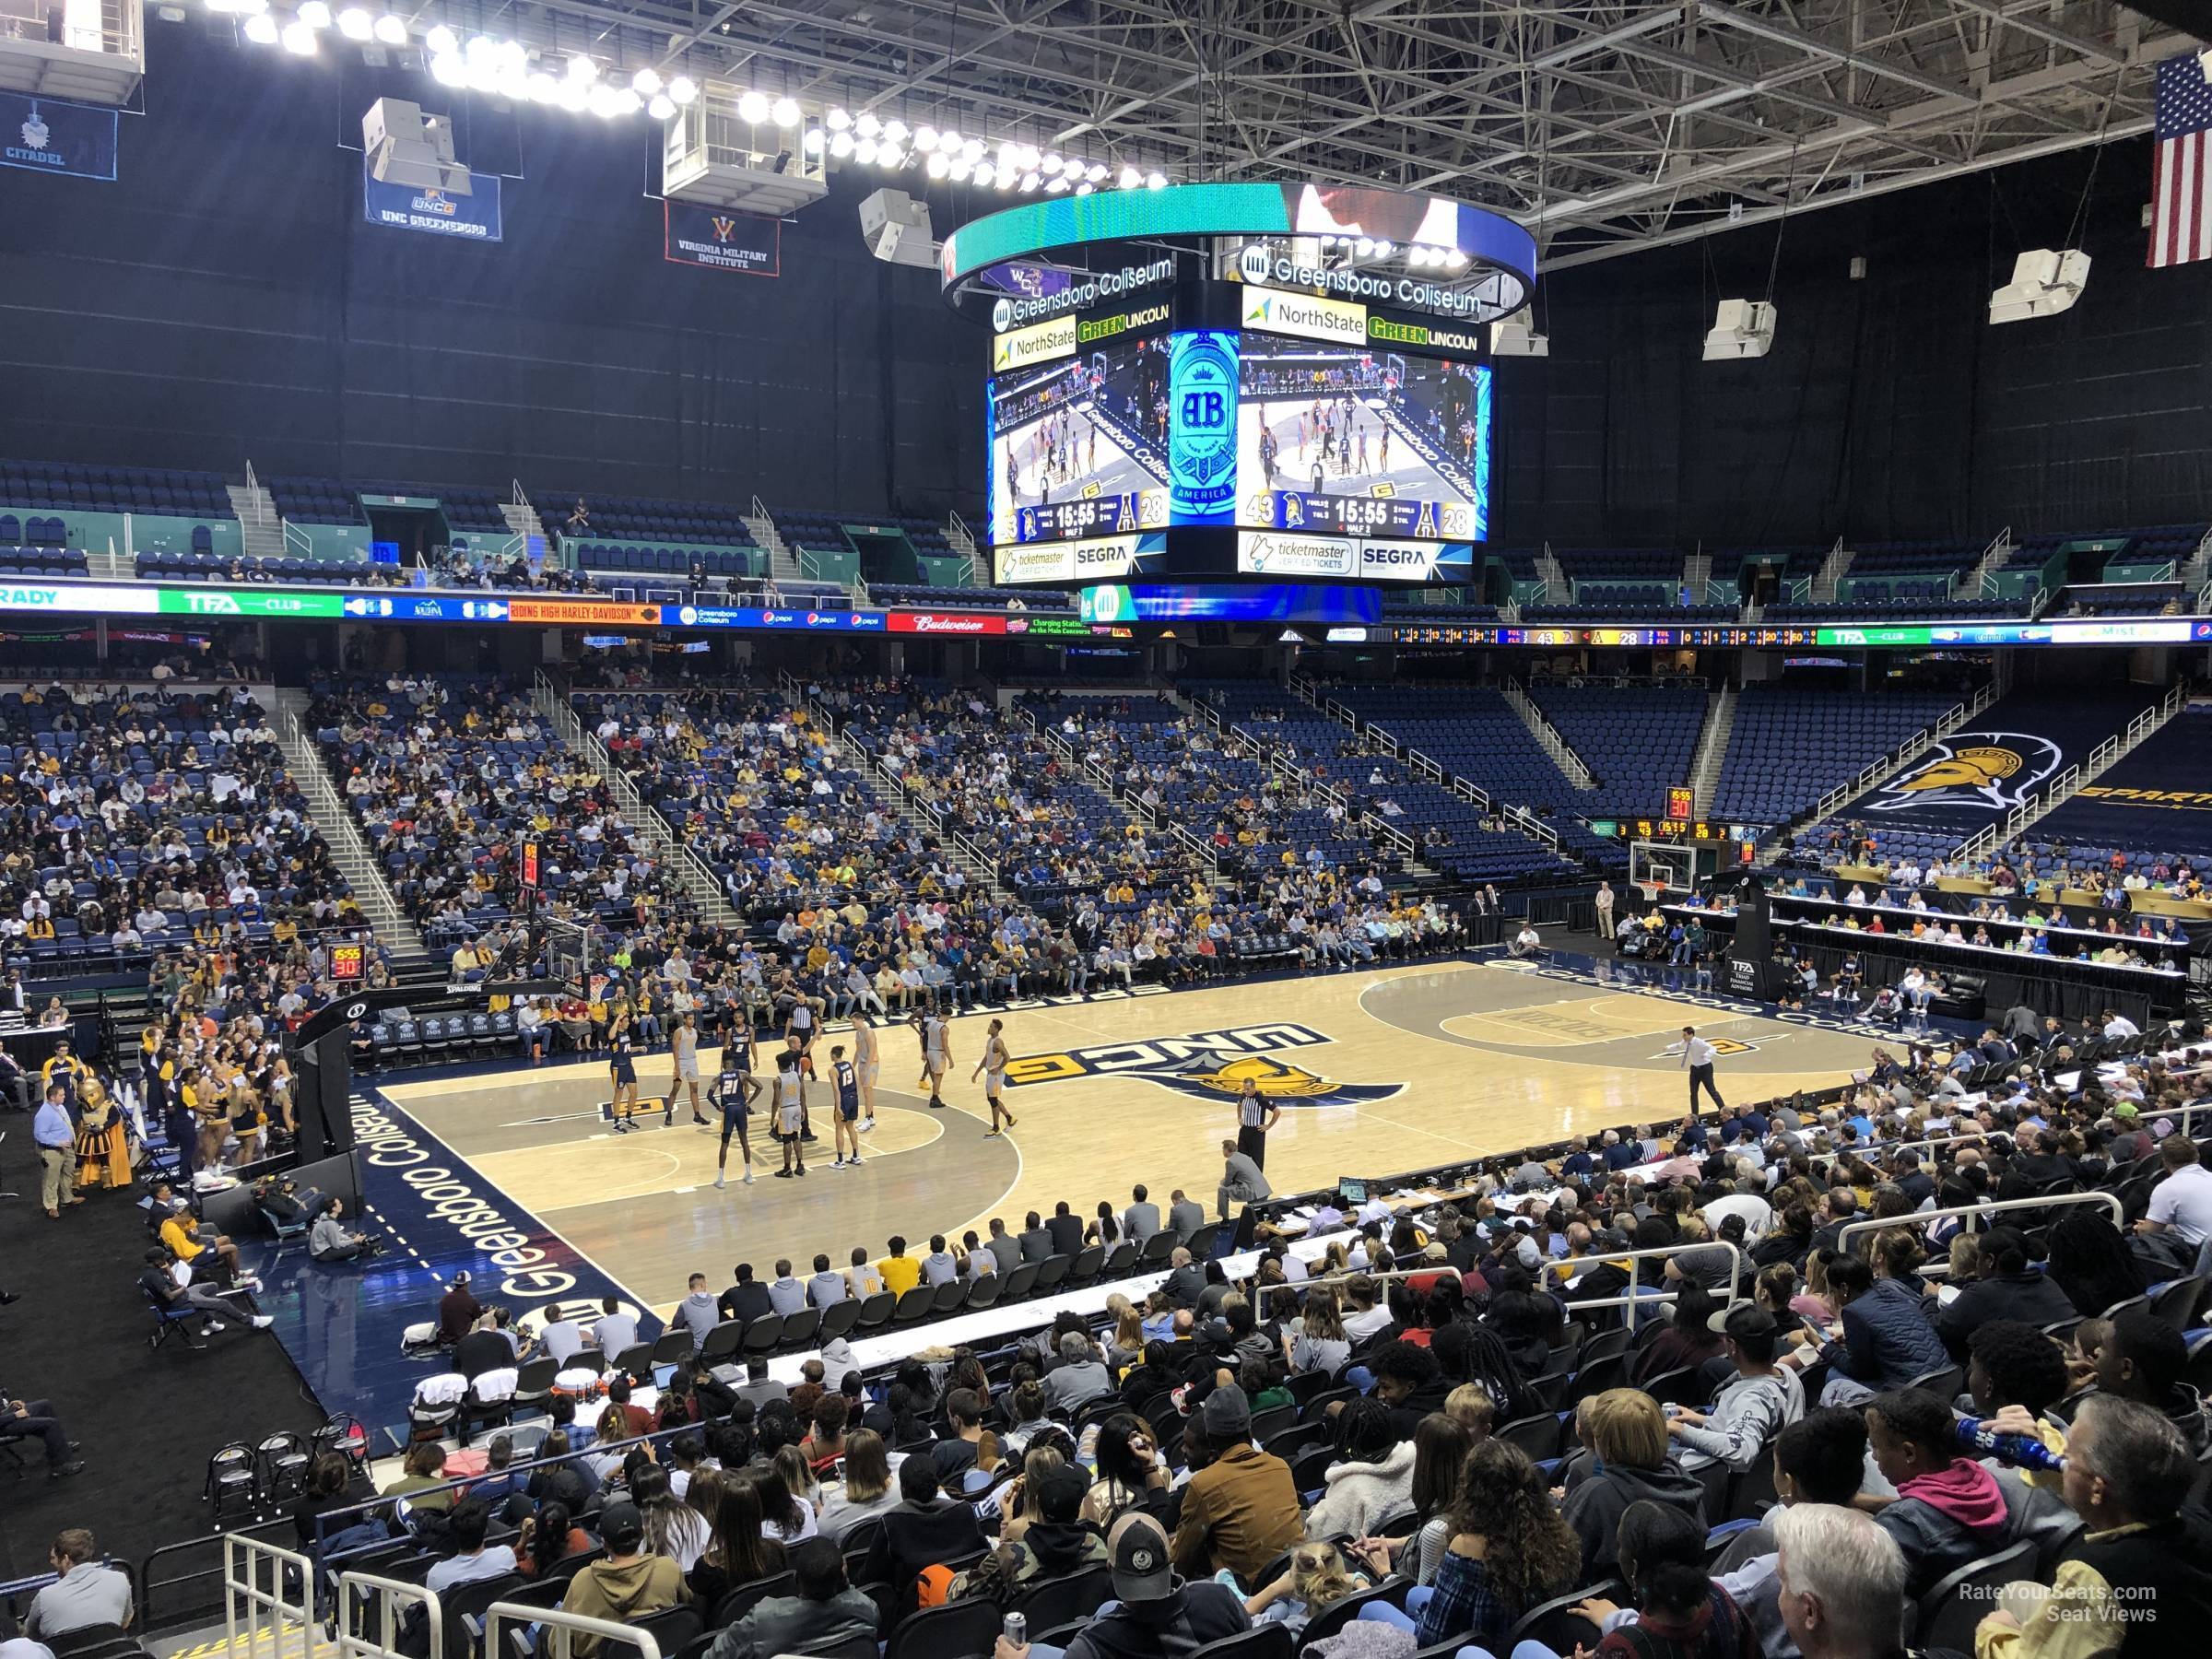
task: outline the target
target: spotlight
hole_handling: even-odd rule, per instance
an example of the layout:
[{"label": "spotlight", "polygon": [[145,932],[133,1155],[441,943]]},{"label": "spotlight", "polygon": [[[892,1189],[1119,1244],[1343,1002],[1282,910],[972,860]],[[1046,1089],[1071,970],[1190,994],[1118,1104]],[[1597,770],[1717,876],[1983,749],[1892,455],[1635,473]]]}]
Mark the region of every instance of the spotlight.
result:
[{"label": "spotlight", "polygon": [[1119,188],[1125,190],[1134,190],[1144,184],[1144,175],[1133,166],[1124,165],[1121,171],[1117,181]]},{"label": "spotlight", "polygon": [[368,41],[372,37],[373,24],[370,12],[359,6],[348,6],[338,14],[335,19],[336,26],[343,38],[358,41]]},{"label": "spotlight", "polygon": [[1093,193],[1096,187],[1088,179],[1076,185],[1074,194],[1078,196],[1084,196]]},{"label": "spotlight", "polygon": [[987,159],[975,165],[972,171],[972,181],[977,187],[986,187],[992,184],[995,176],[993,165]]},{"label": "spotlight", "polygon": [[1374,245],[1374,253],[1379,257],[1387,258],[1394,253],[1394,245],[1388,240],[1378,240]]},{"label": "spotlight", "polygon": [[806,154],[812,156],[819,156],[825,149],[825,135],[819,128],[813,128],[806,131],[802,141],[802,147]]},{"label": "spotlight", "polygon": [[529,74],[525,86],[526,95],[532,101],[542,104],[558,103],[560,95],[561,82],[556,77],[543,69]]},{"label": "spotlight", "polygon": [[904,121],[895,118],[886,124],[881,135],[891,144],[902,145],[909,136],[909,129]]},{"label": "spotlight", "polygon": [[571,113],[582,113],[588,110],[591,102],[589,90],[582,82],[571,78],[559,80],[556,88],[553,101],[560,108]]},{"label": "spotlight", "polygon": [[854,159],[864,165],[872,165],[876,161],[877,153],[877,143],[874,137],[863,137],[856,144],[853,150]]},{"label": "spotlight", "polygon": [[647,107],[649,114],[655,120],[665,121],[676,115],[677,105],[664,92],[653,96]]},{"label": "spotlight", "polygon": [[851,155],[856,147],[850,132],[841,130],[835,133],[830,140],[829,149],[832,157],[841,159]]},{"label": "spotlight", "polygon": [[1068,188],[1067,181],[1064,176],[1054,175],[1043,186],[1045,194],[1058,194],[1065,192]]},{"label": "spotlight", "polygon": [[[601,72],[597,63],[587,55],[579,53],[570,57],[567,62],[567,72],[570,77],[584,85],[588,86],[597,81]],[[477,41],[471,41],[471,52],[473,56]]]},{"label": "spotlight", "polygon": [[912,135],[914,147],[921,151],[931,151],[936,148],[939,139],[937,130],[932,125],[924,124],[915,129]]},{"label": "spotlight", "polygon": [[941,153],[934,151],[929,155],[925,163],[925,170],[930,179],[945,179],[951,169],[950,159]]},{"label": "spotlight", "polygon": [[1086,171],[1084,176],[1085,182],[1095,185],[1106,180],[1109,171],[1105,164],[1094,161]]},{"label": "spotlight", "polygon": [[841,107],[833,107],[826,114],[826,124],[832,132],[841,132],[853,125],[851,114]]},{"label": "spotlight", "polygon": [[374,38],[379,43],[394,46],[404,46],[407,40],[407,26],[405,19],[395,15],[386,14],[375,18],[372,30]]},{"label": "spotlight", "polygon": [[1003,193],[1015,189],[1018,183],[1017,174],[1002,169],[997,177],[997,188]]},{"label": "spotlight", "polygon": [[[467,67],[464,59],[453,53],[434,54],[430,62],[430,68],[433,77],[442,85],[456,87],[465,83],[467,76]],[[248,29],[249,38],[253,32]]]},{"label": "spotlight", "polygon": [[737,99],[735,108],[739,118],[749,124],[758,125],[769,120],[771,107],[771,100],[758,90],[747,90]]},{"label": "spotlight", "polygon": [[963,157],[955,157],[947,159],[947,167],[950,179],[957,182],[964,182],[969,179],[973,170],[971,163]]},{"label": "spotlight", "polygon": [[771,107],[771,117],[779,127],[789,128],[798,125],[802,118],[802,111],[796,100],[785,96],[777,99]]},{"label": "spotlight", "polygon": [[1444,258],[1444,264],[1447,268],[1456,272],[1464,268],[1469,263],[1469,256],[1464,252],[1457,249],[1453,249],[1447,252]]},{"label": "spotlight", "polygon": [[1041,171],[1048,174],[1060,171],[1063,165],[1063,159],[1055,152],[1048,152],[1041,158]]},{"label": "spotlight", "polygon": [[959,154],[972,165],[983,159],[987,147],[982,140],[971,137],[963,141],[959,147]]},{"label": "spotlight", "polygon": [[902,165],[905,159],[905,153],[900,146],[887,139],[879,147],[877,159],[878,164],[887,169],[895,170]]},{"label": "spotlight", "polygon": [[425,50],[434,56],[451,53],[458,49],[458,39],[451,29],[443,25],[437,25],[426,33],[424,40]]},{"label": "spotlight", "polygon": [[664,83],[660,75],[650,66],[636,72],[631,80],[631,87],[643,97],[651,98],[664,90]]},{"label": "spotlight", "polygon": [[1375,253],[1375,244],[1372,239],[1363,236],[1357,239],[1354,244],[1354,253],[1357,257],[1363,258],[1371,257]]},{"label": "spotlight", "polygon": [[1145,182],[1147,189],[1157,190],[1165,188],[1169,182],[1164,174],[1157,170],[1148,174]]},{"label": "spotlight", "polygon": [[671,80],[666,89],[673,100],[680,106],[688,105],[697,99],[699,92],[696,83],[688,76],[678,76]]},{"label": "spotlight", "polygon": [[327,0],[303,0],[296,11],[296,20],[314,30],[327,29],[332,24],[332,15]]},{"label": "spotlight", "polygon": [[1021,193],[1026,194],[1035,192],[1040,182],[1040,174],[1036,171],[1032,171],[1024,173],[1019,182],[1018,187]]},{"label": "spotlight", "polygon": [[1069,158],[1064,162],[1060,171],[1065,178],[1072,182],[1082,177],[1086,170],[1084,161],[1078,158]]},{"label": "spotlight", "polygon": [[864,138],[875,138],[882,130],[881,124],[872,112],[865,112],[854,121],[854,129],[858,135]]},{"label": "spotlight", "polygon": [[965,147],[961,135],[956,130],[948,128],[941,131],[938,139],[938,147],[948,154],[963,151]]},{"label": "spotlight", "polygon": [[265,44],[274,43],[277,41],[279,32],[276,20],[265,14],[249,18],[243,26],[243,33],[246,39],[256,43]]}]

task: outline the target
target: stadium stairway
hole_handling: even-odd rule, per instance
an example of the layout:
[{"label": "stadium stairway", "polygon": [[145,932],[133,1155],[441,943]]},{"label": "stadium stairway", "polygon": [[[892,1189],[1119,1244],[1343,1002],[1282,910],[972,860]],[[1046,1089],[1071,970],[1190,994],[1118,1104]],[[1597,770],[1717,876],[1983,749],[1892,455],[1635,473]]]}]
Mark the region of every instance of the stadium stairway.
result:
[{"label": "stadium stairway", "polygon": [[304,690],[286,688],[276,692],[276,728],[288,768],[308,804],[311,816],[374,932],[390,954],[394,977],[406,977],[403,971],[432,959],[418,929],[397,902],[380,865],[362,838],[357,818],[339,794],[300,716],[310,699]]},{"label": "stadium stairway", "polygon": [[246,483],[226,486],[233,512],[241,525],[241,547],[245,558],[280,559],[288,556],[282,520],[267,489],[258,483],[249,466]]},{"label": "stadium stairway", "polygon": [[1529,730],[1537,744],[1577,788],[1586,791],[1594,788],[1594,777],[1588,766],[1571,750],[1559,732],[1543,714],[1518,681],[1508,678],[1501,683],[1502,695]]},{"label": "stadium stairway", "polygon": [[778,582],[796,582],[805,581],[795,552],[782,537],[769,511],[756,495],[743,520],[755,541],[770,554],[770,580]]},{"label": "stadium stairway", "polygon": [[533,705],[571,751],[605,780],[625,820],[639,829],[665,867],[674,873],[706,921],[728,927],[742,927],[744,919],[730,903],[716,877],[688,847],[665,817],[646,803],[625,771],[617,765],[596,735],[583,728],[575,713],[568,688],[540,670],[533,683]]},{"label": "stadium stairway", "polygon": [[[1081,769],[1101,793],[1123,806],[1149,829],[1159,830],[1194,859],[1199,868],[1208,872],[1210,884],[1218,888],[1234,887],[1219,875],[1215,850],[1173,817],[1149,809],[1137,792],[1127,788],[1124,781],[1105,767],[1085,760],[1051,724],[1040,721],[1034,712],[1017,701],[1011,712],[1013,716],[1030,726],[1041,739],[1065,754]],[[1189,714],[1187,703],[1176,704]]]},{"label": "stadium stairway", "polygon": [[532,537],[546,539],[545,525],[539,513],[517,482],[513,487],[513,499],[500,504],[501,516],[512,535],[523,538],[522,545],[526,548]]},{"label": "stadium stairway", "polygon": [[1697,816],[1701,819],[1710,816],[1732,735],[1737,705],[1737,692],[1726,683],[1710,698],[1706,718],[1692,763],[1690,782]]},{"label": "stadium stairway", "polygon": [[1837,601],[1841,582],[1848,572],[1857,552],[1840,539],[1813,579],[1809,595],[1810,602],[1817,604],[1833,604]]},{"label": "stadium stairway", "polygon": [[1017,896],[999,878],[997,867],[971,842],[945,828],[935,812],[903,784],[897,773],[883,764],[878,754],[858,744],[847,742],[838,732],[830,710],[818,700],[805,697],[805,683],[796,677],[786,672],[779,677],[779,685],[792,699],[802,700],[825,739],[826,751],[843,759],[870,779],[883,805],[894,812],[900,823],[918,841],[936,841],[945,860],[963,871],[971,884],[995,900],[1012,903]]}]

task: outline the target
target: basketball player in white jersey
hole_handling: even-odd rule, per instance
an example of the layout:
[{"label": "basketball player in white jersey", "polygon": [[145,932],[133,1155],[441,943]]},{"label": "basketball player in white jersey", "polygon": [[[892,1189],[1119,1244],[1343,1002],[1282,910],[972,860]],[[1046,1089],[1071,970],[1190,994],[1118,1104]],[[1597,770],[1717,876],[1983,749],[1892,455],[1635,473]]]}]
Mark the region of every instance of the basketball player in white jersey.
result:
[{"label": "basketball player in white jersey", "polygon": [[788,1052],[780,1057],[780,1066],[774,1086],[776,1132],[783,1146],[783,1167],[775,1172],[777,1178],[805,1177],[802,1133],[805,1112],[805,1083],[796,1054]]},{"label": "basketball player in white jersey", "polygon": [[986,1099],[991,1113],[991,1127],[986,1133],[986,1138],[1000,1135],[1002,1116],[1006,1128],[1015,1126],[1018,1121],[1004,1105],[1003,1099],[1006,1069],[1012,1056],[1003,1034],[1003,1019],[994,1018],[989,1024],[982,1055],[971,1076],[971,1083],[979,1075],[984,1078]]},{"label": "basketball player in white jersey", "polygon": [[879,1067],[877,1033],[866,1013],[856,1009],[852,1016],[853,1034],[854,1041],[853,1063],[856,1070],[861,1101],[861,1133],[871,1132],[875,1126],[875,1091]]},{"label": "basketball player in white jersey", "polygon": [[688,1087],[694,1124],[705,1125],[708,1122],[701,1109],[701,1077],[698,1053],[698,1032],[695,1014],[687,1011],[670,1035],[672,1073],[670,1088],[664,1105],[664,1124],[671,1124],[677,1103]]},{"label": "basketball player in white jersey", "polygon": [[933,1109],[942,1109],[941,1082],[950,1065],[948,1028],[942,1018],[932,1012],[915,1015],[912,1021],[922,1044],[922,1078],[927,1082],[930,1092],[929,1105]]}]

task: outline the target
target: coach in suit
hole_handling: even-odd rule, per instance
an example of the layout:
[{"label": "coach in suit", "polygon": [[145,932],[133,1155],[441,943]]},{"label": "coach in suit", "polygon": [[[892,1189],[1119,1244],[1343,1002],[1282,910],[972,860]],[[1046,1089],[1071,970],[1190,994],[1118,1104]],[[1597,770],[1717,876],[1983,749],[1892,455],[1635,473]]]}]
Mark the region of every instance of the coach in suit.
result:
[{"label": "coach in suit", "polygon": [[1218,1214],[1224,1221],[1229,1218],[1232,1205],[1244,1206],[1269,1197],[1272,1189],[1260,1167],[1247,1155],[1238,1150],[1236,1140],[1225,1139],[1220,1143],[1225,1160],[1224,1178],[1218,1191]]},{"label": "coach in suit", "polygon": [[1133,1202],[1124,1210],[1123,1220],[1124,1231],[1130,1240],[1141,1245],[1160,1230],[1161,1219],[1159,1206],[1148,1201],[1147,1189],[1141,1183],[1133,1189]]},{"label": "coach in suit", "polygon": [[1165,1225],[1167,1230],[1174,1234],[1179,1244],[1188,1244],[1194,1234],[1206,1225],[1203,1208],[1196,1201],[1189,1200],[1182,1189],[1175,1189],[1172,1193]]}]

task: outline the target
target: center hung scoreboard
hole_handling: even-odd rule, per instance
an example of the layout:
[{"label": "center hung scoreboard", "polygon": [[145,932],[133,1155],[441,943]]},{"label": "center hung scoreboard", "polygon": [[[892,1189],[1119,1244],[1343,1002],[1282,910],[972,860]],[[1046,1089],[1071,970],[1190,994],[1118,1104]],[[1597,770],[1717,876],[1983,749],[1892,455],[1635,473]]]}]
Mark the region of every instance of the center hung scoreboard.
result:
[{"label": "center hung scoreboard", "polygon": [[[1526,234],[1478,208],[1406,193],[1268,184],[1127,192],[1011,210],[963,228],[946,244],[947,291],[988,312],[992,327],[986,397],[989,543],[995,583],[1083,589],[1085,614],[1124,618],[1194,615],[1339,622],[1380,613],[1380,585],[1466,580],[1489,526],[1493,394],[1487,322],[1524,299],[1530,277],[1511,265]],[[1123,264],[1082,272],[1004,254],[1023,241],[1086,248],[1142,237]],[[1034,220],[1018,239],[996,227],[1011,216]],[[1504,264],[1472,253],[1503,242]],[[1356,245],[1390,251],[1346,259]]]}]

